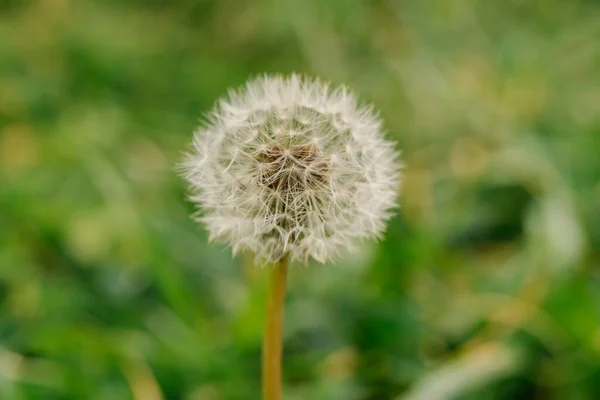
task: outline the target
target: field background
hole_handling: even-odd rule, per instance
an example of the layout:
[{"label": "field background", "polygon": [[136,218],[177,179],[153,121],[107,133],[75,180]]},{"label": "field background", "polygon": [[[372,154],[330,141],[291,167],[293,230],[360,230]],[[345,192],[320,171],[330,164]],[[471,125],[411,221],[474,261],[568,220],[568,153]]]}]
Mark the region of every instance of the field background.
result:
[{"label": "field background", "polygon": [[173,170],[200,119],[220,95],[258,74],[300,72],[347,85],[380,110],[390,139],[396,141],[406,165],[401,208],[381,242],[372,242],[335,264],[293,268],[290,274],[285,326],[285,400],[600,399],[600,3],[590,0],[405,0],[266,0],[250,1],[228,0],[0,0],[0,399],[183,400],[250,400],[260,398],[260,352],[267,274],[220,245],[209,245],[203,228],[189,219],[194,207],[186,201],[186,186]]}]

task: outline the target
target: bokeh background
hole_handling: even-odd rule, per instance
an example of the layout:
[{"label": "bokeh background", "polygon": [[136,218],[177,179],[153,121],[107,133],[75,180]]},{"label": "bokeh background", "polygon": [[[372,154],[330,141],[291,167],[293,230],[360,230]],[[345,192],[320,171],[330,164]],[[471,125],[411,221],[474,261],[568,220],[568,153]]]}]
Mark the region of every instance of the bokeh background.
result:
[{"label": "bokeh background", "polygon": [[482,399],[599,399],[600,391],[600,3],[589,0],[405,0],[262,0],[245,2],[236,0],[1,0],[0,5],[0,399],[187,400],[258,400],[260,391],[260,350],[268,274],[242,257],[233,259],[228,248],[208,243],[204,230],[189,219],[194,207],[186,201],[186,186],[173,170],[200,119],[218,97],[256,74],[302,72],[347,85],[382,112],[390,139],[396,141],[406,163],[401,208],[381,242],[372,242],[335,264],[293,268],[290,274],[285,326],[285,399],[393,400]]}]

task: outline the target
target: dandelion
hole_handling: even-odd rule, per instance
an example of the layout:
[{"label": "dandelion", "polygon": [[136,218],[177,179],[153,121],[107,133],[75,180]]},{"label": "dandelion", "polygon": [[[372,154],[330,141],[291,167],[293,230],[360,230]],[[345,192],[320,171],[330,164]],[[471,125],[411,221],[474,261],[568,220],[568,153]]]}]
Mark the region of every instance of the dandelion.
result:
[{"label": "dandelion", "polygon": [[244,89],[230,92],[229,97],[220,101],[203,126],[195,134],[193,152],[186,157],[183,167],[184,173],[192,188],[192,199],[202,211],[198,218],[207,228],[212,238],[227,241],[235,251],[246,250],[256,255],[258,260],[277,263],[284,255],[305,262],[310,258],[322,262],[331,259],[342,250],[351,248],[361,239],[381,234],[396,202],[399,166],[393,146],[383,138],[380,120],[370,108],[359,106],[354,96],[345,87],[333,90],[321,82],[293,75],[286,79],[278,77],[263,77],[248,83]]},{"label": "dandelion", "polygon": [[306,263],[310,259],[325,262],[335,257],[343,250],[353,248],[361,239],[380,236],[392,209],[396,206],[399,178],[398,156],[392,144],[384,139],[380,120],[372,108],[360,105],[354,96],[344,87],[333,89],[320,81],[293,75],[287,78],[265,76],[249,82],[244,88],[232,91],[218,104],[195,134],[193,151],[187,155],[182,165],[183,174],[192,187],[191,200],[199,207],[198,220],[206,226],[211,238],[227,242],[235,252],[248,251],[255,255],[255,259],[264,263],[276,263],[278,268],[273,268],[263,355],[264,399],[280,399],[281,324],[287,262],[288,258]]}]

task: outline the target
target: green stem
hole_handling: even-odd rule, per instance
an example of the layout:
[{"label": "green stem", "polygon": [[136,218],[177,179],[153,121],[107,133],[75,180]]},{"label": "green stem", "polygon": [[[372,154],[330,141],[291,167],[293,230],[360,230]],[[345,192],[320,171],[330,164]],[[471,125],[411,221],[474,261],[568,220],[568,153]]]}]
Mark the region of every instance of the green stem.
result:
[{"label": "green stem", "polygon": [[282,374],[281,370],[282,362],[282,334],[284,303],[285,298],[287,267],[287,257],[283,257],[278,263],[270,272],[270,284],[265,328],[264,335],[262,358],[262,390],[263,400],[281,400],[282,396]]}]

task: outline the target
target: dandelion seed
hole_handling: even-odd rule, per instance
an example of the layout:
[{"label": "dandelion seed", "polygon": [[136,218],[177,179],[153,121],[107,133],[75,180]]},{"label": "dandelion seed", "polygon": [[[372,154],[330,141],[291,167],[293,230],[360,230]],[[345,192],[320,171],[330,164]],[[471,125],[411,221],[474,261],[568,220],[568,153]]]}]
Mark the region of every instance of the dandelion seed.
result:
[{"label": "dandelion seed", "polygon": [[324,262],[334,257],[343,249],[353,247],[357,240],[382,234],[391,209],[396,206],[399,178],[398,156],[391,143],[384,139],[379,118],[371,108],[360,106],[354,96],[345,88],[332,89],[320,81],[293,75],[287,78],[266,76],[250,82],[242,89],[230,92],[228,97],[220,100],[207,121],[195,134],[193,151],[186,156],[181,170],[192,187],[193,199],[200,211],[198,219],[206,225],[211,237],[227,241],[234,251],[246,250],[255,254],[260,261],[275,262],[286,256],[306,262],[310,258]]}]

